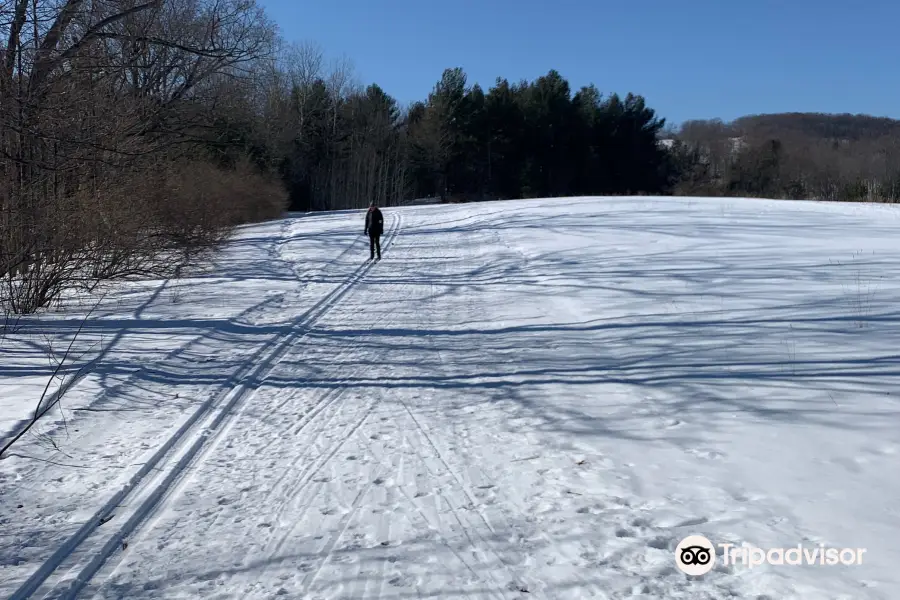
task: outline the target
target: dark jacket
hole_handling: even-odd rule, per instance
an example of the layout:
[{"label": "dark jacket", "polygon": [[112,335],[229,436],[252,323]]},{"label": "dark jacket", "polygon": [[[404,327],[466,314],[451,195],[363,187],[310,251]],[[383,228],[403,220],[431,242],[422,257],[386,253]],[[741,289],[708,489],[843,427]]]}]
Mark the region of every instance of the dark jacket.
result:
[{"label": "dark jacket", "polygon": [[376,207],[371,207],[367,213],[365,223],[365,233],[371,236],[382,236],[384,229],[384,220],[381,211]]}]

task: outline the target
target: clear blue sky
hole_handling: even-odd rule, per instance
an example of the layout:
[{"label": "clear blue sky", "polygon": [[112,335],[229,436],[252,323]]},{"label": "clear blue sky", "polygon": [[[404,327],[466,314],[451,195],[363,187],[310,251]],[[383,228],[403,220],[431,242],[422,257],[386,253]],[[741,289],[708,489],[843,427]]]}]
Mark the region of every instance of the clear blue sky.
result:
[{"label": "clear blue sky", "polygon": [[259,0],[289,41],[317,43],[329,57],[348,56],[363,84],[377,83],[403,104],[425,98],[446,67],[463,67],[470,83],[478,82],[487,90],[497,77],[532,80],[554,68],[568,79],[573,89],[592,82],[604,93],[642,93],[651,107],[673,124],[692,118],[732,119],[745,114],[790,111],[851,112],[900,118],[900,0],[682,0],[418,0]]}]

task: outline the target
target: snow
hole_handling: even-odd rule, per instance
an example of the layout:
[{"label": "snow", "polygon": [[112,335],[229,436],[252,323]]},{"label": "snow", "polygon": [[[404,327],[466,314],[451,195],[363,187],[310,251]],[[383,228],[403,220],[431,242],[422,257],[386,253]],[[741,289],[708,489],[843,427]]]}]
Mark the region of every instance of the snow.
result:
[{"label": "snow", "polygon": [[[77,339],[69,378],[90,361],[55,411],[0,462],[0,597],[23,598],[609,598],[894,599],[900,596],[900,508],[900,403],[898,399],[900,256],[896,207],[762,200],[640,197],[559,199],[387,208],[383,261],[369,264],[360,210],[301,215],[242,229],[213,263],[178,280],[125,284],[108,292]],[[0,346],[0,441],[22,425],[54,370],[46,349],[60,356],[91,306],[88,299],[71,299],[57,311],[27,319]],[[746,543],[765,548],[865,548],[860,565],[724,565],[721,555],[711,573],[691,578],[675,568],[675,546],[692,533],[719,543]]]}]

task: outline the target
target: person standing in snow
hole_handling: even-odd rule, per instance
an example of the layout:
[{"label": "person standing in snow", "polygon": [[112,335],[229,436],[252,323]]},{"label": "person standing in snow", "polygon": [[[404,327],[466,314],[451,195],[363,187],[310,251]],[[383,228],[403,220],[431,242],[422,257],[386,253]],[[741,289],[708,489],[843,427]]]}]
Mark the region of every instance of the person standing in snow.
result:
[{"label": "person standing in snow", "polygon": [[382,214],[374,201],[370,203],[365,222],[365,229],[364,234],[368,235],[370,240],[370,260],[375,259],[377,249],[377,259],[381,259],[380,237],[383,233],[384,227],[384,220]]}]

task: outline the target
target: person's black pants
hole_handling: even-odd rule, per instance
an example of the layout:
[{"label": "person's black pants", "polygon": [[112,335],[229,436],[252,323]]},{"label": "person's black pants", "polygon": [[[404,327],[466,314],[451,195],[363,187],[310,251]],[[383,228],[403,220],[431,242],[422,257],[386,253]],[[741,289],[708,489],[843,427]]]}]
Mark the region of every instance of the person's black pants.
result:
[{"label": "person's black pants", "polygon": [[380,260],[381,255],[380,238],[380,234],[370,234],[370,258],[374,258],[376,255],[376,249],[377,251],[377,256]]}]

